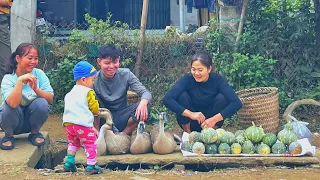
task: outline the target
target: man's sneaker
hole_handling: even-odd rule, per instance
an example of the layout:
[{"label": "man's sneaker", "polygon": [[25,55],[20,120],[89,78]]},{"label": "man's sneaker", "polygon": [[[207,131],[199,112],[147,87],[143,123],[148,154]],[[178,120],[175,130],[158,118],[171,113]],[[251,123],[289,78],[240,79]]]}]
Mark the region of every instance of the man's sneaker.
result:
[{"label": "man's sneaker", "polygon": [[88,174],[101,174],[102,172],[102,168],[100,166],[96,165],[88,165],[86,171]]},{"label": "man's sneaker", "polygon": [[67,172],[77,172],[77,166],[76,168],[75,164],[68,162],[67,161],[64,165],[64,171]]}]

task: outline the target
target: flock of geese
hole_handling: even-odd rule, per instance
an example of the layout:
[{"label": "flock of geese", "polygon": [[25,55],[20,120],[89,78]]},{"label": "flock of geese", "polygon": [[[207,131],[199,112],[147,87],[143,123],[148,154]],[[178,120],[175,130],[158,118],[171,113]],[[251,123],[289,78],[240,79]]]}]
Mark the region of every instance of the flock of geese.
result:
[{"label": "flock of geese", "polygon": [[99,113],[100,117],[105,118],[106,122],[100,129],[99,135],[97,141],[97,149],[98,155],[111,154],[113,155],[130,153],[133,154],[142,154],[152,152],[152,151],[157,154],[170,154],[176,149],[177,145],[176,141],[174,139],[174,133],[164,130],[164,121],[166,118],[164,113],[159,113],[159,125],[153,128],[150,133],[144,131],[145,126],[144,122],[140,122],[137,129],[133,133],[131,137],[126,134],[122,132],[118,133],[114,133],[112,129],[113,124],[111,112],[107,109],[103,108],[100,108]]}]

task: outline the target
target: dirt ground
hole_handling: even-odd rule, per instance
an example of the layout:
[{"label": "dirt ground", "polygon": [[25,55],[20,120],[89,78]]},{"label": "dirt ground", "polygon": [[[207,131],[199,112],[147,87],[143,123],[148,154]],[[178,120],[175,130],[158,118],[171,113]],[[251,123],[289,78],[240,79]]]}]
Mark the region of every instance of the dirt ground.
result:
[{"label": "dirt ground", "polygon": [[[105,169],[103,174],[91,176],[86,175],[82,172],[72,174],[68,173],[55,173],[54,170],[44,169],[35,169],[19,166],[13,166],[9,164],[3,164],[0,160],[0,179],[10,178],[11,179],[53,179],[51,180],[69,178],[74,179],[128,179],[135,180],[142,179],[140,180],[157,179],[180,179],[184,178],[189,179],[207,179],[211,178],[228,179],[234,179],[234,178],[250,180],[263,179],[288,179],[299,180],[303,179],[318,180],[320,176],[320,164],[309,167],[286,167],[282,166],[272,167],[256,167],[248,168],[244,167],[238,168],[230,168],[218,169],[208,172],[200,172],[188,170],[183,171],[183,170],[175,168],[168,170],[145,169],[137,170],[115,170]],[[57,140],[66,140],[65,131],[61,124],[61,115],[50,115],[48,120],[41,130],[48,131],[51,141],[54,142]],[[318,150],[320,147],[320,136],[319,132],[315,132],[313,138],[313,145],[317,146]],[[67,144],[57,143],[55,148],[65,148]],[[176,126],[176,134],[181,135],[181,130]],[[231,128],[230,131],[235,130]],[[319,153],[318,157],[320,157]]]},{"label": "dirt ground", "polygon": [[106,170],[103,174],[90,176],[83,173],[76,173],[72,174],[68,173],[64,174],[51,173],[43,172],[28,168],[8,167],[1,168],[0,180],[7,178],[20,180],[25,179],[49,179],[53,180],[62,179],[77,179],[81,180],[90,179],[119,179],[142,180],[152,180],[150,179],[158,180],[167,179],[165,180],[188,179],[218,179],[223,180],[238,179],[255,180],[259,179],[282,180],[318,180],[320,176],[320,168],[304,168],[288,169],[284,167],[274,168],[254,168],[246,169],[248,168],[234,169],[226,169],[208,172],[192,172],[192,171],[184,173],[175,170],[157,171],[110,171]]}]

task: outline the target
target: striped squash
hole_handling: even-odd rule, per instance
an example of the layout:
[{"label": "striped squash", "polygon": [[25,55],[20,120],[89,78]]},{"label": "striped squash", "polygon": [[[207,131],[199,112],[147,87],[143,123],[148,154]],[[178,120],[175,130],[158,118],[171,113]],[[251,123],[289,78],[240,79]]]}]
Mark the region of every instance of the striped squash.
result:
[{"label": "striped squash", "polygon": [[247,128],[244,133],[246,138],[251,141],[253,142],[251,143],[259,143],[262,139],[265,134],[264,135],[264,131],[262,127],[259,127],[255,126],[254,122],[252,122],[253,125],[252,126]]}]

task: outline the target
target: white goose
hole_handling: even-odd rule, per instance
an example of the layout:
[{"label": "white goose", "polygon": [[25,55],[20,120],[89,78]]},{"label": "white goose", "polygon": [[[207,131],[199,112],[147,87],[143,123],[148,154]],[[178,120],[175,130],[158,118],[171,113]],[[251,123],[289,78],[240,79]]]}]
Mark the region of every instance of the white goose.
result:
[{"label": "white goose", "polygon": [[133,154],[142,154],[146,153],[151,152],[152,148],[151,138],[149,133],[145,132],[144,133],[145,123],[142,121],[140,121],[136,130],[137,131],[132,133],[131,139],[130,152]]},{"label": "white goose", "polygon": [[159,115],[159,126],[158,128],[154,128],[151,132],[152,147],[154,152],[157,154],[169,154],[173,152],[176,149],[177,145],[175,140],[174,139],[173,133],[166,131],[165,133],[164,128],[164,118],[166,121],[166,114],[163,112],[162,111]]},{"label": "white goose", "polygon": [[111,113],[108,109],[102,108],[100,108],[99,111],[100,117],[102,117],[106,119],[106,124],[103,125],[100,129],[99,138],[98,136],[97,143],[97,149],[98,155],[102,155],[106,152],[110,154],[124,154],[129,152],[130,144],[130,137],[125,133],[121,132],[116,134],[112,131],[112,127],[113,123]]},{"label": "white goose", "polygon": [[97,154],[100,156],[106,153],[107,152],[107,148],[106,141],[104,135],[105,137],[106,130],[108,130],[112,129],[112,120],[111,113],[108,109],[100,108],[99,111],[99,116],[105,118],[106,120],[106,124],[103,125],[100,129],[100,130],[97,141],[96,140],[97,148]]}]

